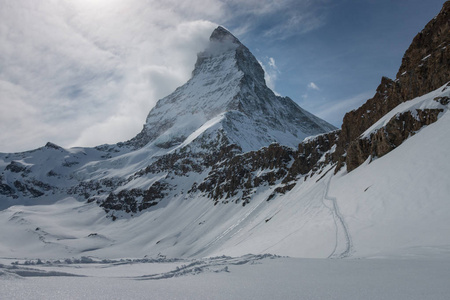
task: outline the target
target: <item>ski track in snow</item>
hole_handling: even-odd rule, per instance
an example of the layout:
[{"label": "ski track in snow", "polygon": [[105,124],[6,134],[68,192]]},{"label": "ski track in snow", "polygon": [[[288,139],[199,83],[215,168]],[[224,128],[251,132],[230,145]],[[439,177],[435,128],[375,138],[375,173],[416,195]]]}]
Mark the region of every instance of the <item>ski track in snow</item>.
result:
[{"label": "ski track in snow", "polygon": [[166,279],[175,277],[200,274],[206,272],[212,272],[216,273],[223,272],[229,272],[228,267],[229,265],[233,265],[254,264],[258,261],[267,258],[273,259],[279,257],[270,254],[266,254],[256,255],[249,254],[244,256],[235,258],[226,256],[217,257],[206,259],[196,260],[186,265],[182,265],[171,271],[157,274],[146,275],[137,277],[131,277],[131,279],[142,280],[153,280]]},{"label": "ski track in snow", "polygon": [[[333,215],[335,226],[336,224],[336,242],[335,247],[331,254],[327,258],[343,258],[350,257],[353,251],[353,245],[351,236],[347,225],[341,213],[340,212],[336,197],[329,196],[329,190],[333,176],[332,174],[331,174],[327,183],[326,182],[326,187],[323,199],[331,202],[332,206],[330,207],[324,203],[325,206],[330,209]],[[345,249],[342,253],[337,253],[339,246],[339,238],[340,226],[344,234],[344,238],[346,243]]]},{"label": "ski track in snow", "polygon": [[[271,259],[280,258],[280,256],[269,254],[259,254],[257,255],[249,254],[239,257],[223,256],[191,260],[183,259],[168,259],[164,258],[154,259],[130,259],[117,261],[111,260],[93,260],[88,257],[74,262],[69,259],[62,261],[52,262],[48,261],[44,263],[40,260],[37,261],[17,262],[11,265],[0,264],[0,279],[5,278],[46,277],[64,276],[67,277],[97,277],[94,275],[89,275],[89,268],[111,269],[120,265],[153,264],[169,264],[178,263],[181,264],[168,271],[136,276],[124,275],[118,277],[119,278],[135,280],[157,280],[168,279],[176,277],[197,275],[204,273],[212,273],[229,272],[228,268],[233,265],[256,264],[265,259]],[[84,270],[81,274],[69,273],[71,268]],[[54,268],[63,269],[69,269],[69,272],[55,271]],[[105,277],[117,277],[114,272],[111,272],[112,275],[102,275]]]}]

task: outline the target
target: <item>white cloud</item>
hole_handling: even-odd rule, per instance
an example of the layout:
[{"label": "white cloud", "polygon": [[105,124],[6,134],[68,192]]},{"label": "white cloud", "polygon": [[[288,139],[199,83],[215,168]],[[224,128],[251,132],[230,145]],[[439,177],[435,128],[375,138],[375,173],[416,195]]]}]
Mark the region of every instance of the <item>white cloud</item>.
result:
[{"label": "white cloud", "polygon": [[310,90],[311,89],[315,90],[320,91],[320,89],[314,82],[310,82],[307,86]]},{"label": "white cloud", "polygon": [[91,146],[103,143],[112,143],[131,138],[141,130],[147,114],[157,100],[170,93],[189,78],[195,62],[197,53],[205,48],[209,37],[216,24],[196,18],[201,8],[210,7],[213,15],[216,1],[193,1],[188,8],[177,11],[171,10],[174,6],[162,1],[58,1],[39,2],[30,1],[10,1],[0,12],[0,29],[2,33],[0,37],[0,98],[2,106],[0,123],[2,152],[19,151],[39,147],[50,141],[66,146],[82,145]]},{"label": "white cloud", "polygon": [[[92,146],[103,143],[113,143],[131,138],[141,130],[146,116],[157,100],[165,96],[189,79],[195,62],[197,53],[205,48],[210,34],[219,23],[239,24],[234,30],[243,34],[254,29],[252,22],[259,20],[261,16],[273,16],[295,7],[287,20],[276,18],[265,32],[289,29],[294,31],[308,20],[317,19],[314,14],[297,22],[290,22],[304,7],[311,7],[309,0],[296,1],[256,1],[194,0],[188,1],[164,0],[77,0],[45,1],[23,0],[3,2],[0,14],[0,97],[2,108],[0,115],[0,152],[10,152],[36,148],[50,141],[65,146]],[[267,84],[274,90],[279,71],[273,58],[266,58],[264,62]]]},{"label": "white cloud", "polygon": [[265,74],[265,78],[266,84],[274,93],[278,95],[278,94],[275,90],[276,81],[280,72],[273,57],[265,57],[264,62],[260,61],[259,62],[263,69]]},{"label": "white cloud", "polygon": [[275,61],[271,56],[269,59],[269,66],[277,70],[278,69],[276,65]]}]

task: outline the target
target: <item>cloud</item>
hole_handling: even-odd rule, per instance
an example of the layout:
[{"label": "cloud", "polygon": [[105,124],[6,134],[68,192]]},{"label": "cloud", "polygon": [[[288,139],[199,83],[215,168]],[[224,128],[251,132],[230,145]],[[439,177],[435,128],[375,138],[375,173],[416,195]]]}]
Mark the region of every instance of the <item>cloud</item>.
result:
[{"label": "cloud", "polygon": [[[25,0],[7,2],[0,11],[0,98],[2,106],[0,122],[1,137],[0,142],[2,152],[18,151],[36,148],[50,141],[65,146],[92,146],[103,143],[113,143],[131,138],[141,130],[146,116],[157,100],[167,95],[190,78],[195,62],[197,53],[205,49],[210,34],[217,24],[229,25],[236,35],[245,33],[286,36],[303,28],[313,28],[321,22],[321,14],[309,0],[293,1],[282,1],[194,0],[182,2],[174,0],[118,0],[102,1],[80,0],[42,1]],[[268,85],[273,89],[280,73],[273,57],[262,59]],[[279,14],[289,16],[279,19]]]},{"label": "cloud", "polygon": [[320,91],[320,89],[314,82],[310,82],[307,86],[310,90],[311,89],[315,90]]},{"label": "cloud", "polygon": [[276,65],[275,61],[271,56],[269,59],[269,63],[268,61],[270,67],[272,67],[272,68],[277,70],[278,69]]},{"label": "cloud", "polygon": [[[189,78],[195,62],[197,53],[205,48],[210,34],[217,24],[197,18],[201,1],[182,12],[173,11],[166,1],[58,1],[38,2],[30,1],[11,1],[0,13],[2,34],[0,38],[0,80],[2,109],[0,123],[2,134],[0,151],[6,152],[37,148],[50,140],[64,146],[92,146],[102,143],[112,143],[131,138],[141,130],[147,114],[157,100],[170,93]],[[202,2],[203,7],[213,7],[217,1]]]},{"label": "cloud", "polygon": [[259,62],[263,69],[265,74],[265,78],[266,84],[274,93],[278,95],[278,94],[275,90],[276,81],[280,72],[273,57],[268,57],[264,58],[264,61],[259,61]]},{"label": "cloud", "polygon": [[257,0],[242,1],[236,0],[230,0],[228,1],[223,1],[226,13],[224,17],[230,24],[239,24],[235,31],[243,34],[247,32],[257,31],[264,36],[273,39],[287,39],[292,36],[307,33],[323,26],[326,22],[327,10],[327,4],[332,2],[329,0],[319,0],[315,1],[307,0],[286,0],[282,1],[264,0],[257,1]]}]

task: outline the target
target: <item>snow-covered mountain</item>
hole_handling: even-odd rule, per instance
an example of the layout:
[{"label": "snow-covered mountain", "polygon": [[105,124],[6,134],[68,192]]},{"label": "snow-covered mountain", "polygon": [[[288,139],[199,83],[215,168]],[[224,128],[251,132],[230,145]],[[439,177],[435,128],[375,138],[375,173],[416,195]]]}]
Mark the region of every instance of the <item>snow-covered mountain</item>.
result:
[{"label": "snow-covered mountain", "polygon": [[228,141],[238,147],[244,152],[259,149],[272,143],[277,143],[288,146],[295,147],[306,137],[335,129],[333,126],[305,111],[289,98],[276,96],[266,85],[262,67],[248,49],[240,41],[224,28],[219,26],[211,35],[209,47],[203,52],[199,54],[191,79],[173,93],[159,101],[149,114],[142,132],[128,143],[136,147],[141,147],[149,144],[166,149],[181,148],[204,136],[208,139],[214,139],[217,133],[221,132]]},{"label": "snow-covered mountain", "polygon": [[448,1],[439,15],[428,24],[419,36],[431,37],[432,43],[413,42],[395,80],[383,78],[375,96],[360,108],[347,114],[342,129],[338,130],[300,108],[290,99],[277,96],[265,85],[263,70],[249,50],[221,26],[212,33],[209,48],[200,53],[191,79],[172,94],[160,100],[149,114],[143,129],[135,138],[122,143],[91,148],[64,149],[51,143],[29,152],[0,155],[0,224],[0,256],[53,258],[84,255],[100,257],[135,257],[164,255],[170,257],[201,257],[226,254],[271,253],[300,257],[344,258],[351,257],[446,255],[450,254],[450,186],[447,182],[450,166],[446,151],[450,147],[449,128],[450,78],[447,67],[438,64],[450,58],[448,17],[450,5]]}]

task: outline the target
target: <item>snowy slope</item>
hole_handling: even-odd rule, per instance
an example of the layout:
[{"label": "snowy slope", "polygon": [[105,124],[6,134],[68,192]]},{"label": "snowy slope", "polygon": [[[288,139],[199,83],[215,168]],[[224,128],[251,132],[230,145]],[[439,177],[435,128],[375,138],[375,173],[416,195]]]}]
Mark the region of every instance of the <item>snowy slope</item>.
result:
[{"label": "snowy slope", "polygon": [[355,253],[360,256],[387,255],[411,255],[448,253],[450,248],[450,186],[448,182],[450,167],[450,161],[447,153],[450,148],[450,137],[448,131],[450,127],[450,115],[448,111],[448,104],[444,106],[433,99],[437,97],[450,97],[450,89],[441,88],[433,92],[400,105],[371,128],[365,134],[377,127],[395,114],[411,110],[437,107],[443,110],[438,121],[422,129],[390,153],[382,157],[360,167],[348,174],[340,174],[331,181],[330,194],[336,197],[342,214],[344,215],[352,237]]}]

